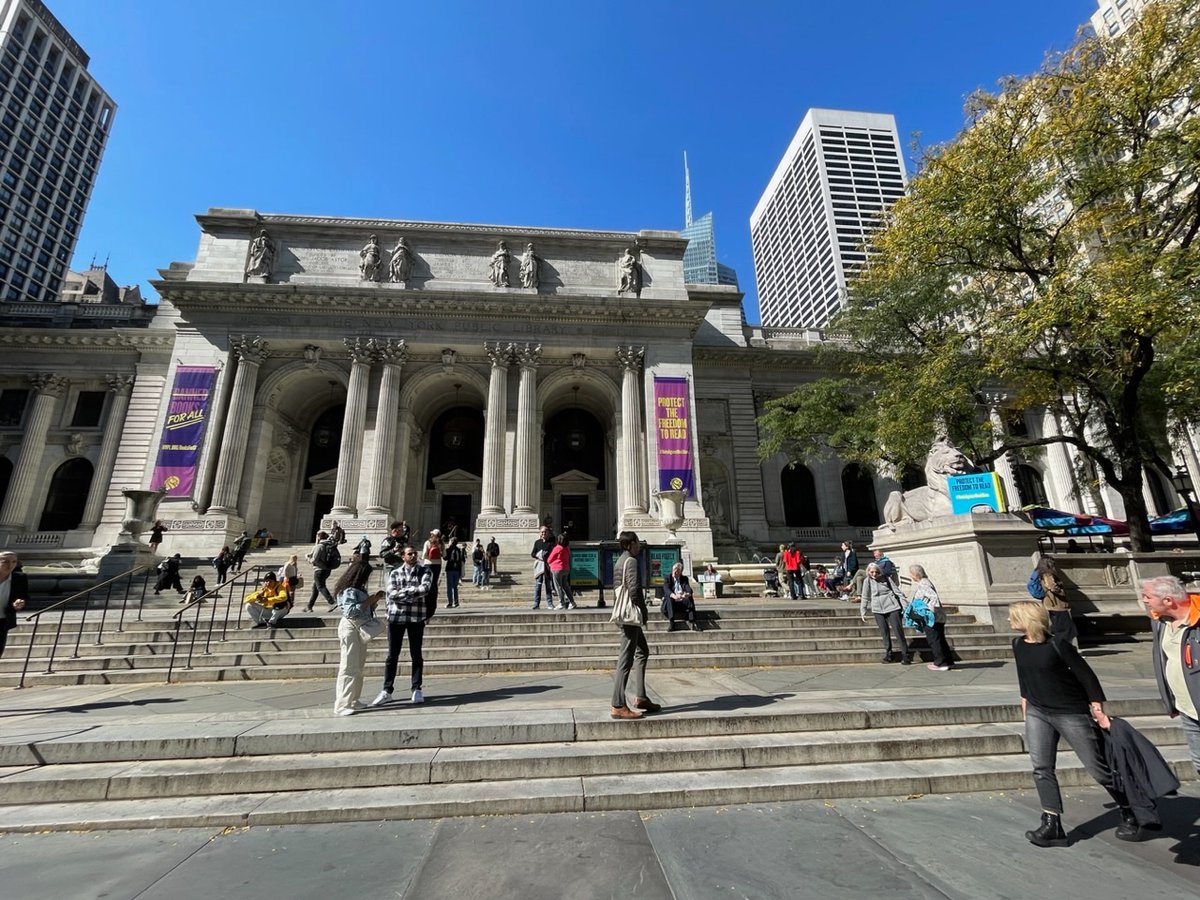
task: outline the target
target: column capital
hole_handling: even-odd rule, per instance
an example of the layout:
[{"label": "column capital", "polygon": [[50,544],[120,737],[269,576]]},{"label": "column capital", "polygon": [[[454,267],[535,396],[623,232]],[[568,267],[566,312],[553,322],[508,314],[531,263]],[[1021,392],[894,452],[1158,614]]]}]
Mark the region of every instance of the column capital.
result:
[{"label": "column capital", "polygon": [[523,345],[513,345],[513,351],[515,359],[522,369],[536,369],[540,362],[542,351],[542,344],[527,344]]},{"label": "column capital", "polygon": [[490,344],[485,341],[483,345],[484,351],[490,361],[493,368],[505,368],[511,364],[514,352],[514,345],[511,343],[504,344],[497,342]]},{"label": "column capital", "polygon": [[645,348],[641,346],[629,346],[623,347],[618,345],[616,352],[616,357],[626,371],[638,371],[642,368]]},{"label": "column capital", "polygon": [[403,339],[395,340],[390,338],[381,343],[377,343],[376,350],[379,361],[387,365],[403,366],[406,362],[408,357],[408,349],[406,343]]},{"label": "column capital", "polygon": [[270,356],[269,342],[260,336],[249,336],[244,334],[234,339],[230,348],[236,353],[241,361],[258,365]]},{"label": "column capital", "polygon": [[67,378],[49,373],[36,373],[27,377],[29,382],[39,393],[57,398],[64,395],[67,385]]},{"label": "column capital", "polygon": [[118,395],[129,395],[136,377],[132,375],[108,374],[105,376],[108,386],[108,391]]},{"label": "column capital", "polygon": [[354,364],[369,364],[374,361],[378,354],[379,345],[375,338],[350,337],[343,339],[350,358]]}]

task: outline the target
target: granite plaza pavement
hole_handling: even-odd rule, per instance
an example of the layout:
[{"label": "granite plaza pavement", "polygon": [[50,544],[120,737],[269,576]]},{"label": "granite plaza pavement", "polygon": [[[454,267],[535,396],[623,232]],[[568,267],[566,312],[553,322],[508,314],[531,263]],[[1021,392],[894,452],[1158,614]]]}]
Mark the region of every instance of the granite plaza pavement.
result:
[{"label": "granite plaza pavement", "polygon": [[[0,895],[25,900],[75,898],[309,897],[490,898],[774,898],[939,897],[1178,898],[1200,895],[1200,789],[1193,780],[1162,804],[1164,832],[1136,846],[1113,838],[1118,816],[1098,787],[1064,789],[1071,848],[1035,849],[1022,836],[1038,819],[1034,791],[870,798],[645,811],[550,814],[336,824],[0,835]],[[247,721],[330,717],[333,685],[310,681],[255,681],[205,684],[47,687],[0,692],[0,730],[29,731],[203,719],[221,713]],[[903,698],[952,694],[1016,697],[1012,662],[969,663],[952,673],[880,665],[654,671],[652,657],[648,677],[649,692],[667,708],[707,702],[767,704],[782,696],[820,701],[836,696]],[[606,708],[611,683],[606,672],[441,677],[428,673],[424,709],[401,704],[369,714],[417,716],[485,706],[501,717],[516,710]],[[1141,642],[1087,652],[1111,698],[1153,692],[1148,647]]]}]

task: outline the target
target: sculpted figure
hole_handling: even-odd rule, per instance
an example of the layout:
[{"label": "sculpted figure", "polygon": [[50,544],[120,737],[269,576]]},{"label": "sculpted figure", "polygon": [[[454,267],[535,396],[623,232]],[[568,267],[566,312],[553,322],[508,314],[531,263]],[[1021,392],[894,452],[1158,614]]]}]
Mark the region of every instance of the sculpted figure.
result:
[{"label": "sculpted figure", "polygon": [[406,282],[410,277],[412,266],[412,255],[404,237],[400,237],[395,247],[391,253],[390,270],[389,274],[391,283]]},{"label": "sculpted figure", "polygon": [[360,272],[363,281],[377,281],[381,262],[381,254],[376,235],[372,234],[367,243],[360,252]]},{"label": "sculpted figure", "polygon": [[884,514],[885,523],[919,522],[938,516],[952,514],[952,508],[949,496],[948,476],[968,473],[974,468],[962,452],[946,438],[939,438],[931,447],[925,467],[927,485],[905,492],[893,491],[885,503]]},{"label": "sculpted figure", "polygon": [[640,265],[631,248],[626,248],[623,255],[619,261],[619,271],[618,294],[629,293],[639,296],[641,288],[641,274]]},{"label": "sculpted figure", "polygon": [[271,274],[275,253],[274,245],[265,229],[262,229],[251,244],[248,264],[245,272],[246,276],[256,276],[267,277]]},{"label": "sculpted figure", "polygon": [[500,241],[496,252],[491,256],[490,267],[490,279],[495,287],[510,287],[509,271],[511,256],[505,242]]},{"label": "sculpted figure", "polygon": [[520,281],[523,288],[537,288],[539,284],[539,277],[540,261],[534,253],[534,247],[533,243],[528,243],[524,253],[521,258],[520,273]]}]

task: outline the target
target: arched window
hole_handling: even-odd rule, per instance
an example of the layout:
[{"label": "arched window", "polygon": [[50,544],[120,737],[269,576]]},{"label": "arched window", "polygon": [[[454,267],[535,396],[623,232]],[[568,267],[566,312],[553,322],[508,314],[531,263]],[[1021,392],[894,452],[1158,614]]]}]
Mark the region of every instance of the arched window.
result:
[{"label": "arched window", "polygon": [[1041,474],[1036,468],[1021,462],[1013,467],[1014,476],[1018,494],[1018,505],[1050,506]]},{"label": "arched window", "polygon": [[873,478],[869,472],[857,464],[850,464],[843,469],[841,479],[848,524],[857,527],[876,527],[882,522],[878,509]]},{"label": "arched window", "polygon": [[815,527],[821,525],[813,475],[807,467],[798,464],[791,467],[785,467],[780,473],[780,484],[786,525],[798,527]]},{"label": "arched window", "polygon": [[93,475],[93,468],[90,462],[83,458],[77,457],[66,461],[56,470],[52,478],[45,505],[38,528],[39,531],[66,531],[76,528],[82,520]]},{"label": "arched window", "polygon": [[426,477],[426,488],[434,488],[433,478],[457,469],[481,477],[483,466],[484,420],[482,410],[459,406],[444,411],[434,422],[429,433],[429,450]]}]

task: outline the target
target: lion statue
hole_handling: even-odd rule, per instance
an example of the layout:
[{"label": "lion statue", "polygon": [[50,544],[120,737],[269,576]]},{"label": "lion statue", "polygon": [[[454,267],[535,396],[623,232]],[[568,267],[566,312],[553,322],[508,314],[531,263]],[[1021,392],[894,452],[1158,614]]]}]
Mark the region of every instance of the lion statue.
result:
[{"label": "lion statue", "polygon": [[948,439],[943,437],[936,440],[931,447],[924,468],[927,485],[905,492],[893,491],[884,505],[884,524],[898,524],[908,522],[921,522],[937,516],[952,514],[952,508],[949,496],[948,476],[967,474],[974,468],[964,454]]}]

